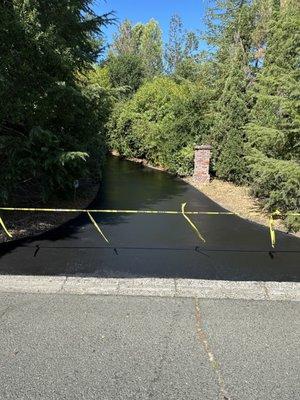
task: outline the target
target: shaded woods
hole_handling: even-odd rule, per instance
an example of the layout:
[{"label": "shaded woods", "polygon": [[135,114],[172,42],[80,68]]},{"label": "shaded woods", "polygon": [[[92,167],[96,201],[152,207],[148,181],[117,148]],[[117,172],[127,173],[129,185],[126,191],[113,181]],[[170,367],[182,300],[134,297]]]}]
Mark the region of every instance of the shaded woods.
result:
[{"label": "shaded woods", "polygon": [[[13,189],[28,182],[37,186],[43,199],[67,193],[75,180],[89,175],[100,176],[102,162],[107,149],[116,150],[123,156],[143,158],[178,175],[189,175],[193,168],[193,150],[195,144],[210,143],[213,147],[212,173],[221,179],[251,186],[253,193],[269,211],[298,211],[300,194],[299,139],[299,4],[294,0],[217,0],[207,12],[205,32],[187,32],[180,17],[176,15],[171,19],[168,42],[163,44],[161,28],[155,20],[134,25],[128,20],[121,23],[112,44],[104,52],[103,29],[111,20],[111,15],[98,16],[92,10],[93,1],[83,0],[77,1],[65,0],[37,1],[7,0],[0,3],[1,24],[0,31],[0,195],[2,202],[8,201]],[[300,222],[289,217],[285,222],[289,228],[296,230]]]},{"label": "shaded woods", "polygon": [[110,15],[97,16],[92,12],[90,0],[59,0],[43,1],[3,0],[0,5],[0,136],[0,197],[2,202],[8,201],[11,193],[25,185],[29,185],[28,190],[37,190],[44,200],[53,195],[63,195],[70,192],[74,181],[89,174],[97,175],[100,171],[99,166],[102,162],[105,151],[105,126],[109,113],[109,101],[101,86],[91,83],[85,78],[103,50],[102,30],[110,21]]}]

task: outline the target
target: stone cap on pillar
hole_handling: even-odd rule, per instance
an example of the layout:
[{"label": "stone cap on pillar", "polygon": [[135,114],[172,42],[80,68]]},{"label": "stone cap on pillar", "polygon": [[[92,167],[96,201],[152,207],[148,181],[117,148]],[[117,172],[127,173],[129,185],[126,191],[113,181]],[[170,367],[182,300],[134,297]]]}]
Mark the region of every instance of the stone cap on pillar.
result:
[{"label": "stone cap on pillar", "polygon": [[208,144],[203,145],[205,144],[201,145],[196,145],[195,148],[197,150],[212,150],[212,146]]}]

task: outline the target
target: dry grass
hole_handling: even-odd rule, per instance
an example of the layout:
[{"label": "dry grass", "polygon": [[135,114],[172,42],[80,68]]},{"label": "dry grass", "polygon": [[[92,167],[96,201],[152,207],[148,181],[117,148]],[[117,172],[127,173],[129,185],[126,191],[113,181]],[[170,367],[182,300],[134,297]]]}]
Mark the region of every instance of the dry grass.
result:
[{"label": "dry grass", "polygon": [[[251,196],[249,187],[245,186],[238,186],[232,183],[214,179],[208,184],[199,184],[191,177],[189,177],[184,180],[192,185],[211,199],[229,211],[239,214],[241,217],[268,227],[269,225],[269,214],[262,209],[261,205],[257,199]],[[284,232],[288,232],[286,228],[279,219],[275,223],[277,229]],[[299,232],[296,236],[300,236]]]}]

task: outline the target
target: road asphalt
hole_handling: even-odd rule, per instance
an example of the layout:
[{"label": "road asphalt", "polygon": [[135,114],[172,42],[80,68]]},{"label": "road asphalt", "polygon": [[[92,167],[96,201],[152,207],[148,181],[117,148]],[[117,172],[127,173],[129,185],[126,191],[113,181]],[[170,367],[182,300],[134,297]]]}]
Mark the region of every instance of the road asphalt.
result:
[{"label": "road asphalt", "polygon": [[[269,229],[242,219],[235,215],[203,215],[190,217],[206,241],[201,241],[183,215],[167,215],[113,214],[93,213],[94,218],[100,226],[110,243],[106,243],[86,214],[53,230],[35,237],[0,244],[0,275],[17,275],[80,276],[104,278],[148,278],[193,279],[227,281],[300,282],[299,260],[300,248],[300,239],[277,231],[275,249],[271,245]],[[187,203],[186,211],[215,212],[227,212],[194,188],[176,177],[113,157],[108,160],[99,194],[91,207],[95,209],[160,210],[176,210],[180,212],[183,203]],[[10,228],[10,214],[5,213],[5,221]]]},{"label": "road asphalt", "polygon": [[299,357],[300,307],[298,302],[271,301],[222,300],[88,295],[0,293],[0,400],[72,399],[131,400],[157,399],[162,400],[299,400]]}]

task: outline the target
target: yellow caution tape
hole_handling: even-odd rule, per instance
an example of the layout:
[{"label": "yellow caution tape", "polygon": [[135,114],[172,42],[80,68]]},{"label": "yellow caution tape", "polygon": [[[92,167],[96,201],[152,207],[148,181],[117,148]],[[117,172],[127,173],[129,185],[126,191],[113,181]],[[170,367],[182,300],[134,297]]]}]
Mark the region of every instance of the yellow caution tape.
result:
[{"label": "yellow caution tape", "polygon": [[274,220],[273,215],[271,215],[269,221],[270,234],[271,240],[271,244],[273,248],[275,248],[276,240],[276,234],[274,228]]},{"label": "yellow caution tape", "polygon": [[[36,212],[54,212],[77,213],[120,213],[127,214],[166,214],[177,215],[182,214],[182,211],[175,211],[155,210],[133,210],[111,209],[72,209],[50,208],[32,208],[10,207],[0,207],[0,211],[13,211]],[[186,211],[185,214],[188,215],[234,215],[239,216],[239,214],[234,212],[227,212],[205,211]],[[283,217],[288,216],[300,216],[300,213],[282,213],[276,211],[275,215]]]},{"label": "yellow caution tape", "polygon": [[183,203],[182,206],[182,213],[184,217],[189,223],[195,231],[200,239],[201,240],[204,242],[206,242],[202,235],[201,235],[199,231],[192,221],[188,218],[186,214],[185,209],[187,203]]},{"label": "yellow caution tape", "polygon": [[12,236],[7,229],[1,217],[0,218],[0,224],[5,232],[9,238],[12,238]]},{"label": "yellow caution tape", "polygon": [[88,215],[91,221],[97,230],[101,235],[107,243],[111,243],[109,241],[104,234],[94,219],[90,213],[91,212],[87,212]]},{"label": "yellow caution tape", "polygon": [[[37,208],[18,208],[0,207],[0,211],[7,211],[42,212],[54,212],[77,213],[107,213],[130,214],[161,214],[178,215],[183,213],[180,211],[150,210],[139,210],[105,209],[59,209]],[[236,213],[230,212],[217,212],[195,211],[189,211],[184,214],[191,215],[237,215]]]},{"label": "yellow caution tape", "polygon": [[[186,203],[183,203],[181,211],[147,210],[140,210],[94,209],[72,209],[50,208],[35,208],[13,207],[0,207],[0,211],[10,211],[33,212],[42,212],[83,213],[87,213],[91,221],[107,243],[110,243],[90,213],[134,214],[148,214],[177,215],[182,214],[196,232],[199,238],[205,243],[205,240],[191,220],[186,215],[222,215],[239,216],[239,214],[232,212],[199,211],[185,211]],[[270,216],[269,223],[270,233],[272,246],[274,249],[276,242],[276,235],[274,227],[274,216],[282,217],[291,216],[300,216],[300,213],[286,212],[288,213],[281,213],[278,210]],[[6,234],[11,238],[12,236],[6,228],[1,217],[0,219],[0,224],[3,228]]]},{"label": "yellow caution tape", "polygon": [[[277,210],[272,214],[270,215],[269,224],[271,240],[271,244],[273,248],[275,248],[276,240],[276,236],[275,225],[274,216],[281,217],[279,216],[283,216],[282,215],[279,210]],[[300,214],[295,213],[293,214],[288,214],[291,215],[300,215]]]}]

